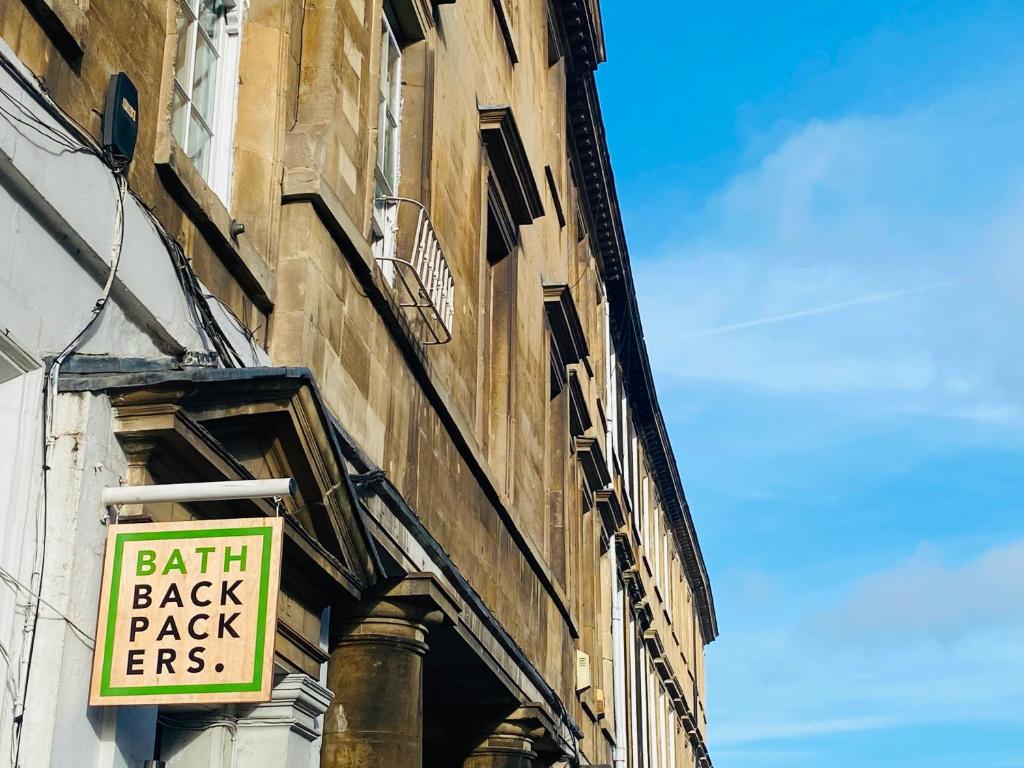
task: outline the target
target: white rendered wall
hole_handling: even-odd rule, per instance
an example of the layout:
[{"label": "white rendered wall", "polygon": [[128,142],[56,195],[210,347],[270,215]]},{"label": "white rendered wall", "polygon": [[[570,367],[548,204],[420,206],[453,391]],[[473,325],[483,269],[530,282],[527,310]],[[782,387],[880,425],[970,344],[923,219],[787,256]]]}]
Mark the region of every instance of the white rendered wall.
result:
[{"label": "white rendered wall", "polygon": [[[38,370],[0,385],[0,512],[3,533],[0,537],[0,566],[13,578],[27,585],[31,580],[33,569],[33,550],[25,544],[34,538],[41,479],[41,406],[42,372]],[[16,702],[20,669],[19,659],[24,639],[22,629],[28,605],[28,598],[6,582],[0,584],[0,645],[5,650],[0,656],[0,676],[3,682],[0,692],[0,766],[10,765],[13,710]]]},{"label": "white rendered wall", "polygon": [[[110,169],[93,154],[69,152],[22,125],[0,117],[0,331],[8,332],[23,348],[41,358],[59,353],[87,321],[107,275],[118,209],[116,184]],[[80,348],[82,352],[140,358],[162,357],[187,350],[198,352],[212,349],[206,336],[194,323],[166,247],[144,208],[130,195],[125,195],[123,248],[112,295],[96,333]],[[0,68],[0,87],[20,103],[22,109],[56,132],[64,129],[4,70]],[[239,353],[251,364],[267,365],[268,357],[253,349],[231,321],[220,323]],[[17,64],[10,47],[0,39],[0,55]],[[213,312],[225,319],[225,312],[213,301]]]},{"label": "white rendered wall", "polygon": [[[21,741],[21,767],[57,765],[96,768],[137,768],[151,755],[157,711],[146,706],[89,710],[86,704],[92,652],[90,640],[73,631],[61,613],[91,635],[94,631],[105,531],[101,521],[100,488],[119,481],[125,462],[111,430],[110,406],[105,397],[65,394],[56,397],[46,530],[37,530],[42,501],[42,361],[61,352],[89,320],[108,274],[118,208],[117,186],[111,170],[93,154],[69,152],[19,123],[0,116],[0,333],[35,361],[25,374],[0,383],[0,568],[11,575],[0,586],[0,768],[11,766],[12,719],[23,647],[28,638],[23,628],[39,543],[45,535],[47,557],[41,595],[52,607],[41,607]],[[124,195],[124,242],[113,292],[93,333],[77,351],[88,354],[150,359],[212,350],[207,337],[196,325],[177,279],[170,254],[148,214],[131,195]],[[20,105],[20,118],[60,131],[60,124],[5,70],[0,68],[0,87]],[[248,364],[267,365],[267,355],[253,348],[216,303],[212,312],[223,320],[223,331]],[[0,39],[0,55],[17,64],[10,47]],[[4,95],[8,111],[16,110]]]}]

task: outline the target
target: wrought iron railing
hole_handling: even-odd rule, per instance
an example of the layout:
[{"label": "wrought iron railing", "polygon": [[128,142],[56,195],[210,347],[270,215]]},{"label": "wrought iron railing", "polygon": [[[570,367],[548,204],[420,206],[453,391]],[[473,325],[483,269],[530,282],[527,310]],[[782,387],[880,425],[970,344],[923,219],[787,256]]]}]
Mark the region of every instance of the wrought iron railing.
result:
[{"label": "wrought iron railing", "polygon": [[[397,293],[399,305],[419,317],[424,330],[423,344],[444,344],[452,339],[455,285],[447,262],[426,209],[420,202],[404,197],[381,197],[376,200],[382,207],[385,232],[383,246],[375,258],[383,266],[390,265],[393,269],[393,275],[388,275]],[[410,240],[400,236],[402,225],[405,221],[401,209],[402,205],[415,208],[415,227]]]}]

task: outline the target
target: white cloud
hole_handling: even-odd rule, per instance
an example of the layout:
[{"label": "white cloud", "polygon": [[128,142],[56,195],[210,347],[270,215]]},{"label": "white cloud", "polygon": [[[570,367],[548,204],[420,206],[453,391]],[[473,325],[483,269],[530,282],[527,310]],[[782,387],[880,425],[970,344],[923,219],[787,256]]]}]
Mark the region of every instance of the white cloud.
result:
[{"label": "white cloud", "polygon": [[941,552],[931,544],[923,546],[904,562],[863,579],[855,586],[836,609],[827,612],[818,619],[836,637],[866,637],[890,642],[906,633],[927,633],[944,640],[970,635],[976,625],[990,627],[1006,623],[1024,625],[1024,538],[989,549],[966,563],[951,563],[943,559]]},{"label": "white cloud", "polygon": [[727,333],[831,313],[850,308],[890,301],[918,293],[953,285],[949,280],[929,285],[877,294],[832,304],[793,311],[783,314],[743,321],[687,334],[681,338],[690,339]]},{"label": "white cloud", "polygon": [[[817,593],[812,583],[784,583],[789,600],[773,617],[761,613],[737,618],[710,650],[711,736],[714,746],[755,748],[776,742],[798,747],[814,737],[916,726],[967,723],[1007,724],[1024,729],[1024,698],[1019,670],[1024,669],[1024,539],[990,547],[963,561],[955,561],[932,545],[923,545],[899,563],[864,576],[845,588]],[[796,604],[803,616],[790,616]]]},{"label": "white cloud", "polygon": [[888,412],[937,415],[992,425],[1020,424],[1021,414],[1015,403],[1024,399],[1024,360],[1019,353],[1016,329],[1024,325],[1024,272],[1019,255],[1024,245],[1024,181],[1013,169],[1024,152],[1008,157],[1004,148],[1011,136],[1024,132],[1024,112],[994,110],[991,96],[1003,87],[1001,83],[950,94],[940,102],[903,114],[813,121],[796,130],[750,169],[736,176],[706,203],[697,232],[672,240],[656,258],[638,259],[636,269],[648,341],[662,378],[751,388],[781,395],[866,398],[866,406]]},{"label": "white cloud", "polygon": [[[936,466],[954,468],[960,451],[1020,441],[1024,431],[1024,355],[1019,341],[1024,315],[1024,101],[1006,96],[1019,91],[1020,73],[1011,71],[901,113],[811,121],[793,130],[707,201],[701,212],[669,232],[663,248],[634,261],[645,329],[691,494],[710,557],[733,567],[713,574],[722,635],[709,650],[709,727],[713,753],[724,766],[771,765],[813,761],[823,736],[847,735],[834,743],[854,744],[851,734],[889,730],[893,739],[918,726],[1000,725],[1024,730],[1024,539],[999,543],[964,559],[961,545],[912,546],[935,530],[969,530],[996,511],[966,507],[954,526],[948,508],[932,510],[912,494],[923,480],[912,473],[940,453]],[[830,493],[877,499],[894,513],[892,536],[884,527],[884,510],[864,510],[836,499],[807,501]],[[884,567],[862,565],[882,547],[907,542],[903,559]],[[1012,520],[1014,500],[1005,495],[998,520]],[[980,481],[983,456],[974,453],[970,479]],[[937,476],[934,484],[956,484],[960,478]],[[787,493],[802,495],[787,509]]]}]

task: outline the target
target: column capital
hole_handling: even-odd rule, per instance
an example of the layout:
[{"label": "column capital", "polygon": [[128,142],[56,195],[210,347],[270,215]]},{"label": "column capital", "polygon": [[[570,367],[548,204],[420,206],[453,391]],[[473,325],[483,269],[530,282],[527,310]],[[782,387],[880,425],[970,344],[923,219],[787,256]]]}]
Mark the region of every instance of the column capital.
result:
[{"label": "column capital", "polygon": [[537,741],[543,738],[546,732],[545,725],[534,707],[528,705],[519,708],[492,727],[491,731],[483,737],[464,762],[464,768],[531,768],[540,764],[538,754],[535,747]]},{"label": "column capital", "polygon": [[344,644],[381,643],[405,646],[409,650],[422,654],[427,650],[426,639],[429,626],[456,621],[460,609],[457,600],[448,588],[431,573],[413,573],[396,582],[384,585],[365,597],[353,612],[338,617],[332,629],[332,649]]},{"label": "column capital", "polygon": [[534,739],[529,728],[523,728],[516,724],[506,722],[498,725],[491,734],[483,738],[469,754],[463,764],[463,768],[532,768],[538,764],[538,755],[534,748]]},{"label": "column capital", "polygon": [[441,621],[456,622],[461,609],[458,599],[452,590],[434,574],[429,572],[409,573],[398,581],[385,586],[381,595],[382,599],[398,602],[411,608],[418,606],[428,608],[430,612],[437,612]]}]

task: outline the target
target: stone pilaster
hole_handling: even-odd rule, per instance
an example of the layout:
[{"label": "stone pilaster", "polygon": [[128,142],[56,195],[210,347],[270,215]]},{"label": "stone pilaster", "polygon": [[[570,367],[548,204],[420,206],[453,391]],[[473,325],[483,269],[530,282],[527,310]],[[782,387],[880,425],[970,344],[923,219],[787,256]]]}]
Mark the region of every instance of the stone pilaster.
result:
[{"label": "stone pilaster", "polygon": [[321,722],[331,700],[331,692],[306,674],[285,674],[276,678],[271,701],[254,706],[186,712],[167,713],[162,720],[161,757],[169,768],[205,768],[230,764],[252,768],[319,768]]},{"label": "stone pilaster", "polygon": [[270,702],[258,706],[236,722],[236,760],[238,765],[273,768],[317,768],[319,764],[323,716],[326,712],[333,696],[329,691],[306,674],[287,674],[276,682]]},{"label": "stone pilaster", "polygon": [[432,576],[413,575],[406,578],[383,595],[367,601],[353,616],[338,622],[328,664],[328,686],[336,695],[325,719],[322,768],[365,768],[369,766],[386,766],[390,768],[421,768],[423,752],[423,700],[422,678],[423,658],[427,651],[428,628],[456,615],[455,603]]}]

